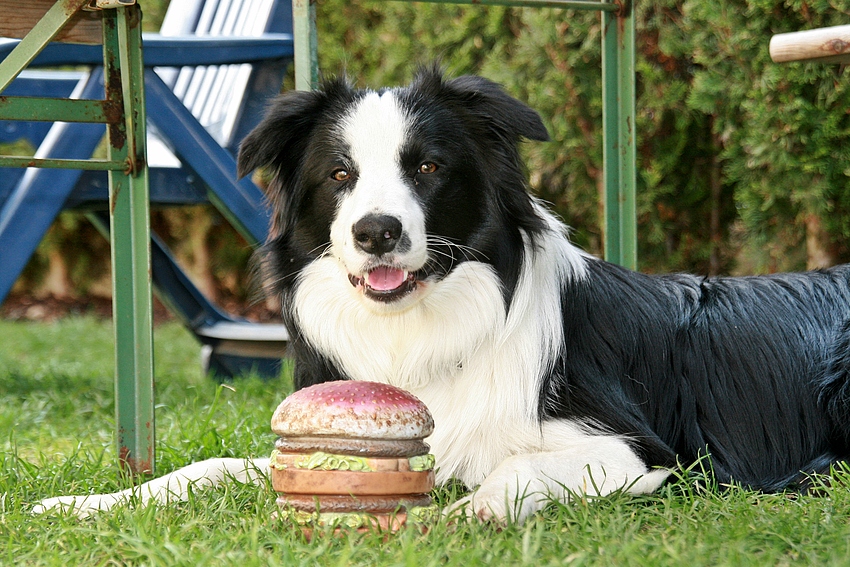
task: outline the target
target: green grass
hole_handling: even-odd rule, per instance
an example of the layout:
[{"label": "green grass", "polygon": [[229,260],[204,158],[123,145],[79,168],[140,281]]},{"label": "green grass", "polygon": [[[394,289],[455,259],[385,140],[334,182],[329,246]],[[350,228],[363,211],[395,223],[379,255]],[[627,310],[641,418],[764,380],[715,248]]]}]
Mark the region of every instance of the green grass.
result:
[{"label": "green grass", "polygon": [[[686,471],[656,494],[638,497],[620,494],[594,501],[551,506],[523,526],[435,525],[426,535],[411,529],[387,538],[374,534],[319,535],[308,543],[298,530],[270,519],[275,507],[271,490],[236,484],[194,493],[188,502],[167,506],[124,506],[83,521],[67,516],[32,516],[28,510],[41,498],[63,494],[110,491],[126,486],[115,465],[111,333],[110,324],[86,317],[45,324],[0,321],[0,565],[206,565],[382,565],[535,565],[848,565],[850,557],[850,472],[838,471],[832,486],[822,486],[822,496],[765,495],[739,489],[720,491],[699,481],[701,475]],[[172,323],[156,328],[158,473],[167,472],[197,459],[219,456],[266,455],[274,442],[267,425],[273,409],[291,388],[285,379],[269,382],[248,378],[223,387],[200,375],[199,348],[188,334]],[[448,491],[441,491],[440,499],[450,498]]]}]

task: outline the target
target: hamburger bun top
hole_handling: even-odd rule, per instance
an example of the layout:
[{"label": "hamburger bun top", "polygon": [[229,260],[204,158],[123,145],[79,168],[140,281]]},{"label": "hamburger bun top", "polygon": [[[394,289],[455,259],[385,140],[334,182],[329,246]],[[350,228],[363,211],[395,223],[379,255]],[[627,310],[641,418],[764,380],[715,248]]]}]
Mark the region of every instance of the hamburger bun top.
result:
[{"label": "hamburger bun top", "polygon": [[274,413],[271,422],[272,431],[282,438],[313,437],[331,437],[355,439],[392,440],[417,440],[425,438],[433,432],[434,425],[432,416],[426,406],[417,398],[404,390],[381,383],[361,381],[336,381],[319,384],[302,389],[284,399]]}]

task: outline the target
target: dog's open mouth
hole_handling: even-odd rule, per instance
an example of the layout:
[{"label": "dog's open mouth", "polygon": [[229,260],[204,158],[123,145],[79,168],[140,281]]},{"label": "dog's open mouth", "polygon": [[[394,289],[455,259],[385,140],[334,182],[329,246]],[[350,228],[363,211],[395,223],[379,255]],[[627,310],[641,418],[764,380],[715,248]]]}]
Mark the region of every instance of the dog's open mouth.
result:
[{"label": "dog's open mouth", "polygon": [[364,294],[372,299],[385,302],[392,302],[415,290],[417,281],[415,274],[402,269],[388,266],[379,266],[374,268],[361,277],[349,274],[349,280],[354,287],[362,287]]}]

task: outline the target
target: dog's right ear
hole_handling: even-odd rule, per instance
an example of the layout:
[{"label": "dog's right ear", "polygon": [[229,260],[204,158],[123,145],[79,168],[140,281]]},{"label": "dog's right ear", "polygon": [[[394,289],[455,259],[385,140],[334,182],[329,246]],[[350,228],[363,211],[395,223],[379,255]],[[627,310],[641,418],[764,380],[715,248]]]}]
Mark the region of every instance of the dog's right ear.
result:
[{"label": "dog's right ear", "polygon": [[319,92],[291,91],[278,96],[269,107],[263,120],[248,134],[240,144],[237,162],[239,179],[260,167],[273,166],[278,170],[286,157],[297,159],[302,155],[304,149],[299,147],[308,138],[321,104],[323,95]]},{"label": "dog's right ear", "polygon": [[328,109],[330,100],[351,95],[352,89],[344,79],[334,79],[324,83],[321,89],[316,91],[289,91],[278,96],[270,105],[264,118],[242,141],[239,148],[237,164],[238,178],[243,177],[259,167],[272,166],[279,174],[286,163],[297,163],[303,156],[310,136],[320,117]]}]

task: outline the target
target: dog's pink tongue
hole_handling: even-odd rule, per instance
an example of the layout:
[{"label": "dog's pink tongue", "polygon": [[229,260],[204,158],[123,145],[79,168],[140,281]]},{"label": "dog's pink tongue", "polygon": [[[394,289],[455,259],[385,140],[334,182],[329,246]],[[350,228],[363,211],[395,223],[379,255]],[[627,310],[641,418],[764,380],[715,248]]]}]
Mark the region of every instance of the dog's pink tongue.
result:
[{"label": "dog's pink tongue", "polygon": [[386,291],[395,289],[402,285],[405,279],[404,271],[399,269],[388,267],[378,267],[368,273],[368,285],[373,289],[379,291]]}]

